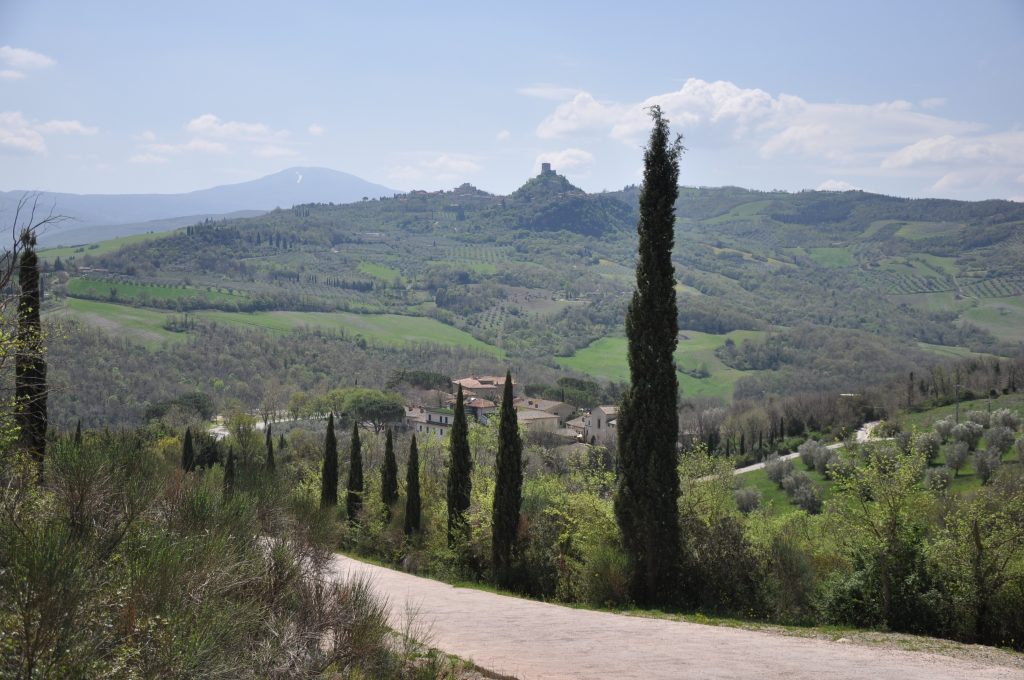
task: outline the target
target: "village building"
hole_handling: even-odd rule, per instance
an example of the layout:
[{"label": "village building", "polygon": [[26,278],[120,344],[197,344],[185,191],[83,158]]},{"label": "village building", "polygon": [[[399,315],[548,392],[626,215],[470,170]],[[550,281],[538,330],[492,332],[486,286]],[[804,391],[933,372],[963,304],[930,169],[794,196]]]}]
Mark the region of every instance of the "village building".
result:
[{"label": "village building", "polygon": [[446,407],[407,407],[404,421],[407,428],[417,434],[429,434],[442,438],[446,436],[451,429],[454,419],[454,411]]},{"label": "village building", "polygon": [[544,411],[530,408],[517,408],[517,415],[518,423],[522,426],[529,432],[554,432],[559,429],[559,425],[558,416]]},{"label": "village building", "polygon": [[505,376],[472,376],[464,378],[453,380],[453,385],[457,389],[458,385],[462,387],[464,392],[464,396],[473,395],[496,402],[500,402],[505,386]]},{"label": "village building", "polygon": [[557,416],[558,418],[560,427],[565,427],[569,419],[576,411],[575,407],[564,402],[523,396],[515,399],[514,402],[517,408],[528,408],[543,411]]},{"label": "village building", "polygon": [[618,412],[618,406],[602,405],[593,408],[587,420],[584,436],[585,442],[610,447],[615,445],[617,436],[616,423]]}]

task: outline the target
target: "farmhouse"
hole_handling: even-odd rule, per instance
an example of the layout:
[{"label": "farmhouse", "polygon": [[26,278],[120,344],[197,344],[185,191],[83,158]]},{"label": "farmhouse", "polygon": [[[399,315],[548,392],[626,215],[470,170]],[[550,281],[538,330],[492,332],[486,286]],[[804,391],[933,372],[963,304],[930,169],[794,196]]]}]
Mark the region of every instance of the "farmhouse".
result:
[{"label": "farmhouse", "polygon": [[469,377],[453,380],[453,385],[462,387],[465,396],[473,395],[497,402],[500,401],[505,385],[505,376],[472,376]]},{"label": "farmhouse", "polygon": [[540,410],[558,416],[559,427],[565,427],[569,418],[575,413],[576,409],[572,405],[559,401],[542,399],[524,396],[516,398],[514,402],[517,408],[526,408]]}]

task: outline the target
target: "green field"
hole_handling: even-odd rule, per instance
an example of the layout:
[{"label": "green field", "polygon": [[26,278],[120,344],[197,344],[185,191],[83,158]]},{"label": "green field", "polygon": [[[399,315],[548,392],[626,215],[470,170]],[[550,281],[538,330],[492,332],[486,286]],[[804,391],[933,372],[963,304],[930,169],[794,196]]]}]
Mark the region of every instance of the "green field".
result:
[{"label": "green field", "polygon": [[[720,335],[684,330],[681,334],[675,357],[677,367],[687,370],[695,370],[703,366],[710,374],[708,378],[699,379],[681,372],[677,374],[684,397],[717,397],[729,400],[737,380],[751,373],[726,367],[713,352],[729,338],[738,344],[747,339],[764,337],[764,331],[734,331],[724,335]],[[594,342],[569,357],[561,358],[557,361],[561,366],[597,377],[618,381],[628,381],[627,342],[624,337],[605,337]]]},{"label": "green field", "polygon": [[126,337],[150,348],[157,347],[165,341],[177,342],[184,341],[187,335],[166,330],[163,326],[169,316],[168,312],[109,303],[69,298],[63,307],[48,314],[56,318],[72,318],[86,324],[100,328],[117,336]]},{"label": "green field", "polygon": [[242,300],[244,296],[212,290],[207,290],[191,287],[178,287],[127,283],[103,280],[75,278],[67,282],[67,294],[72,297],[109,298],[113,301],[118,300],[141,300],[145,299],[170,301],[189,298],[197,298],[211,302],[236,302]]},{"label": "green field", "polygon": [[966,320],[988,330],[998,338],[1013,342],[1021,340],[1024,324],[1024,296],[1015,296],[1002,298],[988,299],[980,301],[977,306],[964,311],[961,317]]},{"label": "green field", "polygon": [[363,273],[374,278],[380,279],[390,283],[401,276],[401,272],[397,269],[380,264],[371,262],[364,261],[359,263],[358,270]]},{"label": "green field", "polygon": [[851,251],[845,247],[821,247],[808,249],[808,256],[822,266],[834,268],[847,267],[856,265],[856,261]]},{"label": "green field", "polygon": [[240,313],[213,311],[203,311],[196,314],[197,317],[227,324],[259,328],[271,331],[284,332],[302,328],[317,328],[362,337],[373,343],[397,346],[409,343],[426,343],[464,348],[499,357],[504,353],[498,348],[476,339],[468,333],[444,324],[432,318],[389,314],[373,314],[302,312],[278,311],[272,312]]},{"label": "green field", "polygon": [[958,223],[915,221],[906,222],[896,233],[896,236],[911,240],[920,240],[943,236],[953,236],[959,233],[963,229],[963,225]]},{"label": "green field", "polygon": [[124,246],[170,236],[175,232],[166,232],[139,234],[112,239],[89,245],[46,249],[39,252],[40,260],[50,262],[59,257],[63,260],[73,259],[77,256],[88,255],[100,255],[116,251]]}]

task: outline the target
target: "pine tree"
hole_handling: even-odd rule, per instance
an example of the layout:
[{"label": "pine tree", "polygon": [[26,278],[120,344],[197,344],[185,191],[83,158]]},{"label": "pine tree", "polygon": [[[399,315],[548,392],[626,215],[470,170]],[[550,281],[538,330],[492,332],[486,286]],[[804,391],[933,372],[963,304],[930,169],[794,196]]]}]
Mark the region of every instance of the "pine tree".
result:
[{"label": "pine tree", "polygon": [[276,463],[274,453],[274,447],[272,435],[272,425],[267,423],[266,441],[266,470],[273,474],[276,470]]},{"label": "pine tree", "polygon": [[448,541],[449,547],[454,546],[458,537],[466,535],[467,525],[465,515],[470,506],[472,483],[471,479],[472,459],[468,439],[468,427],[465,414],[462,385],[459,385],[450,437],[450,460],[447,483]]},{"label": "pine tree", "polygon": [[674,237],[675,205],[678,194],[679,157],[683,150],[680,139],[671,140],[667,121],[658,106],[652,106],[651,113],[654,124],[645,154],[644,180],[640,195],[639,238],[635,288],[625,321],[631,382],[624,394],[617,420],[619,477],[613,506],[628,559],[631,597],[641,605],[670,601],[677,591],[681,546],[677,504],[680,492],[677,464],[678,417],[677,412],[678,386],[673,358],[678,334],[674,270],[671,258]]},{"label": "pine tree", "polygon": [[234,452],[233,448],[229,449],[227,460],[224,467],[223,486],[223,496],[225,500],[230,498],[233,494],[235,484],[236,464]]},{"label": "pine tree", "polygon": [[351,453],[347,489],[346,508],[348,518],[351,524],[357,522],[359,513],[362,505],[363,479],[361,448],[361,442],[359,437],[358,422],[354,422],[351,441]]},{"label": "pine tree", "polygon": [[41,298],[38,259],[35,251],[36,237],[31,231],[26,230],[21,237],[23,248],[19,262],[19,281],[21,290],[18,307],[18,324],[16,337],[15,378],[16,412],[15,419],[19,429],[19,444],[30,453],[39,466],[41,471],[45,453],[47,422],[47,366],[45,358],[40,319]]},{"label": "pine tree", "polygon": [[512,562],[515,551],[522,499],[522,443],[518,428],[518,421],[513,399],[512,379],[509,371],[506,376],[504,392],[501,406],[495,476],[496,483],[493,504],[492,537],[492,565],[497,585],[507,588],[512,587]]},{"label": "pine tree", "polygon": [[192,472],[195,468],[195,455],[193,441],[190,428],[187,428],[184,438],[182,451],[181,466],[185,472]]},{"label": "pine tree", "polygon": [[392,506],[398,501],[397,463],[395,457],[393,443],[393,434],[391,428],[386,429],[384,460],[381,485],[381,499],[385,508],[385,516],[390,522]]},{"label": "pine tree", "polygon": [[338,487],[338,470],[337,443],[335,435],[333,413],[330,413],[328,420],[324,443],[324,458],[322,467],[321,508],[333,507],[337,505]]},{"label": "pine tree", "polygon": [[406,491],[407,495],[404,532],[408,535],[419,532],[421,527],[421,501],[420,494],[418,453],[415,434],[411,439],[407,469]]}]

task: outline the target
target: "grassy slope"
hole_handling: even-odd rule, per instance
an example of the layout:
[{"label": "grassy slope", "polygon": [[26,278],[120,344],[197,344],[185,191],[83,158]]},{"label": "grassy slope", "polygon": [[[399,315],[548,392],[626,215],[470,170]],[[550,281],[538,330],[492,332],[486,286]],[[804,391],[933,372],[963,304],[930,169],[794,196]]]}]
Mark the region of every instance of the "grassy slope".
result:
[{"label": "grassy slope", "polygon": [[116,238],[90,245],[53,248],[39,251],[39,259],[46,262],[53,262],[58,256],[63,260],[73,259],[85,255],[99,255],[116,251],[123,246],[169,236],[175,232],[163,232],[140,234]]},{"label": "grassy slope", "polygon": [[[678,375],[683,394],[688,397],[700,396],[719,397],[729,400],[736,381],[748,373],[727,367],[714,355],[714,350],[730,338],[738,344],[746,339],[764,337],[764,331],[736,331],[723,335],[717,335],[687,330],[682,332],[675,356],[677,366],[691,371],[703,366],[712,374],[708,378],[698,379],[682,373]],[[620,381],[628,381],[627,342],[624,337],[608,337],[597,340],[572,356],[558,359],[559,363],[564,367],[597,377]]]}]

